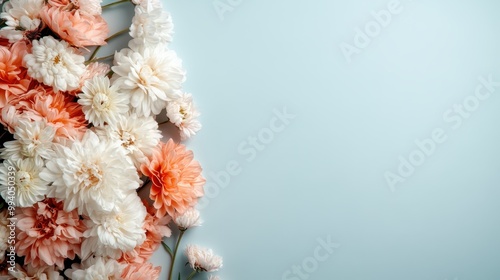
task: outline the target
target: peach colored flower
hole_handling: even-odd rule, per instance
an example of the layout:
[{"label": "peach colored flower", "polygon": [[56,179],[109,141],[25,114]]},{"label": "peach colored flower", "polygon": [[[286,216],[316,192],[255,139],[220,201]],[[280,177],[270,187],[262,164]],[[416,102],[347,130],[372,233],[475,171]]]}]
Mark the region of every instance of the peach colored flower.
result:
[{"label": "peach colored flower", "polygon": [[145,229],[146,233],[146,239],[141,245],[137,246],[133,251],[125,252],[119,262],[130,263],[136,263],[141,264],[147,262],[158,248],[159,248],[163,237],[171,237],[171,231],[167,226],[171,219],[169,216],[164,216],[160,218],[155,216],[156,209],[148,204],[145,200],[143,203],[146,207],[148,211],[145,220],[143,228]]},{"label": "peach colored flower", "polygon": [[26,101],[21,101],[19,104],[23,112],[23,115],[33,120],[45,119],[49,125],[56,127],[56,138],[80,139],[87,129],[87,123],[83,112],[80,105],[73,101],[73,98],[63,93],[54,93],[50,87],[40,85],[37,87],[31,90],[34,91],[32,100]]},{"label": "peach colored flower", "polygon": [[159,279],[161,268],[160,266],[155,267],[150,263],[143,264],[128,264],[123,271],[121,275],[122,279],[133,280],[155,280]]},{"label": "peach colored flower", "polygon": [[[47,266],[35,268],[30,265],[25,265],[24,267],[16,263],[15,269],[10,271],[8,274],[16,278],[7,278],[7,279],[30,280],[34,279],[45,280],[63,280],[63,278],[55,267],[51,266]],[[0,278],[0,280],[4,278]]]},{"label": "peach colored flower", "polygon": [[105,63],[102,63],[94,62],[87,65],[85,73],[82,76],[80,82],[82,88],[84,86],[83,85],[87,80],[91,80],[93,77],[98,76],[104,76],[111,70],[109,65]]},{"label": "peach colored flower", "polygon": [[18,220],[17,227],[19,232],[17,236],[18,240],[16,244],[17,252],[18,256],[25,256],[25,263],[30,264],[35,268],[48,265],[57,265],[60,269],[64,269],[64,260],[67,258],[74,259],[76,255],[80,254],[83,233],[86,229],[76,210],[71,212],[67,212],[63,211],[64,202],[58,202],[54,199],[46,199],[37,203],[32,207],[20,209],[20,213],[15,216]]},{"label": "peach colored flower", "polygon": [[22,66],[23,57],[29,52],[29,48],[25,41],[20,41],[8,46],[0,46],[0,108],[2,108],[8,103],[9,103],[12,96],[21,96],[27,91],[32,79],[27,74],[27,69]]},{"label": "peach colored flower", "polygon": [[82,13],[78,10],[66,10],[56,7],[45,6],[40,13],[43,22],[62,39],[74,46],[79,47],[102,45],[106,44],[105,40],[109,32],[107,23],[101,15],[91,15],[87,13]]},{"label": "peach colored flower", "polygon": [[156,210],[156,216],[161,217],[167,214],[172,217],[183,213],[188,209],[196,204],[199,197],[203,196],[203,187],[205,180],[201,174],[202,169],[199,163],[193,159],[193,155],[192,151],[187,150],[184,145],[175,143],[171,138],[167,143],[161,143],[154,153],[150,162],[141,166],[142,173],[150,178],[152,182],[150,193],[150,198],[154,201],[153,205]]}]

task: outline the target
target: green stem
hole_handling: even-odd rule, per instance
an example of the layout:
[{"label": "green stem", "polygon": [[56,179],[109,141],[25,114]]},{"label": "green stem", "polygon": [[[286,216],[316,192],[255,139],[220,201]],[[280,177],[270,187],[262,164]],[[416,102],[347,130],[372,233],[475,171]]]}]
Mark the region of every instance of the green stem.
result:
[{"label": "green stem", "polygon": [[115,33],[106,39],[105,41],[108,42],[113,39],[119,36],[128,32],[129,30],[129,28],[126,28],[122,30]]},{"label": "green stem", "polygon": [[189,280],[193,278],[197,273],[197,271],[195,270],[188,276],[187,280]]},{"label": "green stem", "polygon": [[112,54],[107,56],[95,58],[86,62],[87,65],[93,62],[95,62],[109,59],[114,57],[114,54]]},{"label": "green stem", "polygon": [[93,60],[97,54],[99,50],[101,47],[102,46],[97,46],[89,58],[89,61]]},{"label": "green stem", "polygon": [[129,0],[121,0],[107,4],[103,6],[102,5],[102,10],[106,9],[108,8],[122,3],[129,2]]},{"label": "green stem", "polygon": [[181,231],[176,243],[174,250],[173,257],[172,256],[172,261],[169,272],[169,276],[168,280],[172,280],[172,278],[173,270],[176,258],[176,257],[180,243],[185,231]]}]

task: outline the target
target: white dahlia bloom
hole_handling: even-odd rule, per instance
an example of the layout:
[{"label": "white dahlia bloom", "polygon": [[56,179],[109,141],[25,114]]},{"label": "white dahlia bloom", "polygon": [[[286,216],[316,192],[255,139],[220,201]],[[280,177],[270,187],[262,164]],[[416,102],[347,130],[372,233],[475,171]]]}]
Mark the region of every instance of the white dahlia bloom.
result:
[{"label": "white dahlia bloom", "polygon": [[150,48],[139,45],[133,41],[129,44],[132,49],[124,49],[115,54],[115,60],[112,69],[114,73],[112,81],[114,85],[117,85],[121,92],[130,95],[130,104],[134,111],[140,116],[158,115],[167,104],[168,101],[178,98],[178,91],[185,79],[185,73],[182,67],[182,63],[174,51],[167,49],[162,45],[158,45]]},{"label": "white dahlia bloom", "polygon": [[54,197],[60,200],[64,200],[64,209],[69,212],[78,207],[79,214],[86,213],[93,208],[111,210],[115,202],[124,198],[129,192],[138,188],[141,182],[133,164],[128,161],[120,146],[114,143],[100,139],[93,131],[88,130],[84,135],[81,141],[75,141],[69,148],[58,144],[55,145],[57,154],[46,163],[46,167],[40,174],[41,178],[52,183],[48,197]]},{"label": "white dahlia bloom", "polygon": [[216,271],[222,267],[223,263],[221,256],[214,255],[213,250],[209,249],[198,247],[194,245],[188,245],[185,252],[188,258],[189,263],[192,269],[197,271],[210,272]]},{"label": "white dahlia bloom", "polygon": [[110,211],[104,211],[97,209],[89,212],[90,219],[85,221],[87,229],[84,233],[85,239],[82,244],[82,258],[86,259],[92,254],[117,259],[121,257],[123,252],[127,252],[132,250],[137,246],[142,244],[146,238],[145,231],[143,227],[147,211],[141,200],[135,192],[130,192],[124,199],[115,202],[114,208]]},{"label": "white dahlia bloom", "polygon": [[93,257],[83,261],[81,265],[73,265],[72,268],[65,271],[65,275],[69,278],[73,280],[99,280],[118,279],[122,279],[121,276],[122,271],[125,269],[126,265],[118,263],[116,260],[107,258],[97,257]]},{"label": "white dahlia bloom", "polygon": [[146,46],[152,46],[158,44],[164,44],[172,42],[173,24],[170,14],[163,9],[154,8],[151,6],[149,7],[135,6],[135,14],[132,20],[129,33],[132,38],[136,39]]},{"label": "white dahlia bloom", "polygon": [[93,16],[102,14],[102,9],[101,5],[102,1],[100,0],[78,0],[77,3],[80,12],[83,12]]},{"label": "white dahlia bloom", "polygon": [[180,230],[186,230],[192,227],[199,226],[200,226],[202,222],[200,219],[200,213],[197,209],[193,208],[190,208],[183,214],[179,216],[175,217],[174,221],[177,226],[178,226]]},{"label": "white dahlia bloom", "polygon": [[91,79],[86,81],[82,89],[82,93],[78,95],[79,98],[78,103],[80,104],[87,120],[97,126],[103,126],[105,123],[112,124],[116,122],[119,115],[122,115],[127,113],[129,109],[129,99],[127,95],[119,93],[116,86],[111,86],[110,83],[109,78],[104,76],[95,76]]},{"label": "white dahlia bloom", "polygon": [[185,140],[191,137],[197,133],[201,128],[201,124],[197,118],[200,114],[199,113],[194,106],[191,94],[185,93],[178,98],[172,101],[169,101],[166,108],[167,114],[169,121],[176,125],[180,129],[181,135],[181,140]]},{"label": "white dahlia bloom", "polygon": [[28,68],[28,75],[45,84],[53,87],[55,91],[68,91],[78,89],[80,82],[80,78],[85,72],[85,67],[84,63],[85,59],[82,55],[77,54],[75,49],[70,46],[66,41],[59,41],[50,36],[46,36],[38,40],[33,40],[32,54],[28,54],[23,58],[24,66]]},{"label": "white dahlia bloom", "polygon": [[[48,182],[44,181],[40,176],[40,172],[44,169],[42,165],[37,165],[36,162],[31,159],[19,159],[15,160],[7,160],[0,164],[0,193],[6,202],[8,197],[13,197],[15,205],[19,207],[31,207],[37,202],[43,200],[48,192]],[[13,196],[11,190],[15,192]]]},{"label": "white dahlia bloom", "polygon": [[5,142],[0,157],[4,159],[11,159],[16,160],[18,159],[29,158],[33,159],[37,165],[44,165],[44,159],[48,159],[54,154],[53,147],[53,142],[55,135],[55,130],[52,126],[48,126],[45,121],[33,121],[26,119],[19,119],[15,128],[14,139],[16,140]]},{"label": "white dahlia bloom", "polygon": [[37,30],[42,25],[39,13],[45,4],[44,0],[10,0],[3,5],[3,11],[0,15],[0,18],[5,21],[6,26],[0,30],[0,36],[8,39],[11,43],[23,39],[27,33]]},{"label": "white dahlia bloom", "polygon": [[120,146],[124,148],[125,153],[133,162],[136,168],[139,168],[142,163],[146,162],[148,158],[152,155],[158,145],[160,140],[162,137],[161,132],[158,128],[158,124],[152,116],[148,117],[139,117],[134,114],[127,116],[118,116],[116,122],[98,129],[96,132],[101,138],[105,137],[110,141],[119,143]]},{"label": "white dahlia bloom", "polygon": [[7,226],[9,223],[8,219],[7,221],[8,216],[8,212],[9,211],[5,210],[0,212],[0,264],[1,262],[2,264],[5,259],[5,255],[8,248],[8,239],[10,232],[9,228]]}]

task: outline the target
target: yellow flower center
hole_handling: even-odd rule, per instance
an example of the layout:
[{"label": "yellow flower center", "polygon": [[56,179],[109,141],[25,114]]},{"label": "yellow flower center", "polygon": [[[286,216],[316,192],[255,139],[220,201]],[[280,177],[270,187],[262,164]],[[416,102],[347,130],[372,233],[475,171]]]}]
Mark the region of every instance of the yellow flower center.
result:
[{"label": "yellow flower center", "polygon": [[98,111],[104,111],[110,108],[110,101],[108,96],[106,94],[99,92],[94,96],[92,105],[93,109],[97,110]]},{"label": "yellow flower center", "polygon": [[80,186],[83,188],[93,188],[98,186],[102,180],[103,178],[103,174],[98,165],[94,163],[90,163],[92,164],[87,164],[83,165],[79,171],[75,174],[78,179],[80,182]]}]

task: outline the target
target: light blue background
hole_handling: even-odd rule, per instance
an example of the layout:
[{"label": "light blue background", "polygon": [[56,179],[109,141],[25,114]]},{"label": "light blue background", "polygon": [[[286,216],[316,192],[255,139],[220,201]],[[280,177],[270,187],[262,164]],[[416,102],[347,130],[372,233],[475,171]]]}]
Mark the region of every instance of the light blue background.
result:
[{"label": "light blue background", "polygon": [[[204,225],[187,234],[184,244],[195,243],[210,247],[224,258],[224,268],[218,273],[223,280],[283,279],[283,273],[312,256],[320,238],[330,237],[341,246],[310,274],[307,279],[373,280],[500,280],[500,190],[498,186],[500,162],[500,87],[456,131],[444,120],[442,114],[474,93],[479,77],[491,75],[500,82],[500,31],[499,2],[491,0],[470,1],[432,0],[401,1],[402,10],[374,40],[348,63],[339,47],[342,42],[353,44],[356,28],[363,28],[372,18],[371,12],[386,9],[389,0],[313,1],[285,1],[243,0],[221,19],[213,8],[214,1],[186,0],[180,1],[164,0],[165,7],[172,15],[175,26],[173,48],[183,60],[189,76],[184,88],[194,95],[196,104],[202,113],[203,130],[187,144],[202,165],[209,184],[217,184],[209,174],[225,170],[229,161],[239,162],[242,172],[231,177],[228,186],[211,192],[209,203],[202,211]],[[434,128],[442,128],[448,137],[405,182],[398,185],[392,193],[383,176],[386,171],[397,172],[400,155],[407,157],[416,148],[415,139],[429,138]],[[238,150],[239,145],[269,126],[274,111],[284,107],[296,117],[252,160]],[[160,250],[152,260],[157,264],[168,264],[168,257]],[[160,279],[166,279],[167,265]]]}]

